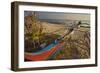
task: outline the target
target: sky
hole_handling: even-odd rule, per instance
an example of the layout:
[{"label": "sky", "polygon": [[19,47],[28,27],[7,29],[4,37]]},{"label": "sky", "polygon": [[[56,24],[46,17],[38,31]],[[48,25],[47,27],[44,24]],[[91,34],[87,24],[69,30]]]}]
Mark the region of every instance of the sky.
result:
[{"label": "sky", "polygon": [[[67,20],[88,20],[89,22],[90,18],[90,14],[84,14],[80,13],[82,14],[78,13],[68,13],[54,12],[43,12],[39,11],[41,12],[34,12],[36,13],[38,18],[41,19],[60,19],[64,20],[62,19]],[[32,15],[32,12],[34,11],[25,11],[24,15],[27,16],[28,15]]]}]

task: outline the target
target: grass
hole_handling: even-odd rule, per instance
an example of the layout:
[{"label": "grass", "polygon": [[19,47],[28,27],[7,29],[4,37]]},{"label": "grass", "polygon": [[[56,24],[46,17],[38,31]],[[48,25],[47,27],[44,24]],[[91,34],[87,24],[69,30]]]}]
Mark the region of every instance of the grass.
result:
[{"label": "grass", "polygon": [[[64,40],[63,41],[65,42],[65,46],[64,44],[63,48],[53,59],[59,60],[62,59],[83,59],[90,58],[90,36],[89,32],[80,32],[85,34],[81,37],[77,39],[74,39],[70,36],[66,38],[64,38]],[[73,34],[72,36],[74,36]]]}]

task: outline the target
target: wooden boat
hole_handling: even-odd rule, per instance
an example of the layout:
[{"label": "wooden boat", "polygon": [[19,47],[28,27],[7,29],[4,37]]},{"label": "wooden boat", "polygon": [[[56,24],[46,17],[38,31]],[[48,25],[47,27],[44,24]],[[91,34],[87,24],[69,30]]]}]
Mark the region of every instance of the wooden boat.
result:
[{"label": "wooden boat", "polygon": [[45,60],[51,58],[51,56],[53,56],[56,52],[57,54],[57,51],[61,49],[64,44],[64,42],[60,43],[53,43],[48,46],[40,51],[35,53],[31,53],[25,52],[25,59],[32,61],[40,61]]}]

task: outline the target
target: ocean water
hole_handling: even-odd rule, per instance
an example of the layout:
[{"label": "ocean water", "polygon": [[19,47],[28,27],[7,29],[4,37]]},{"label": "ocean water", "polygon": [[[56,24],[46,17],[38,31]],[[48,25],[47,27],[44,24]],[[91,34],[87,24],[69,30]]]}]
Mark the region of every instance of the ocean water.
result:
[{"label": "ocean water", "polygon": [[58,19],[39,19],[39,21],[44,22],[52,23],[57,24],[63,24],[67,26],[72,26],[76,24],[80,21],[82,22],[81,26],[82,25],[90,26],[90,21],[88,20],[70,20]]}]

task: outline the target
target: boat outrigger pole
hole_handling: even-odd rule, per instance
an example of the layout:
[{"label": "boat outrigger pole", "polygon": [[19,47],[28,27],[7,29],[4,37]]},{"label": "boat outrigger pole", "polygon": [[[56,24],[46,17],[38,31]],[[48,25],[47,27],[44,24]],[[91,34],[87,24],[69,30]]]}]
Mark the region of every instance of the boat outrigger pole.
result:
[{"label": "boat outrigger pole", "polygon": [[68,32],[67,32],[61,37],[56,40],[59,41],[63,39],[64,37],[68,35],[72,32],[73,32],[76,27],[77,29],[79,25],[82,24],[80,20],[78,23],[74,25],[70,28],[68,30]]}]

